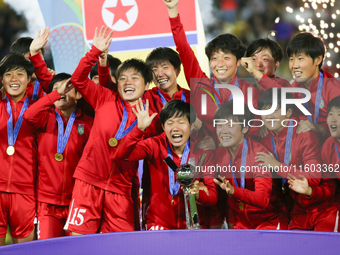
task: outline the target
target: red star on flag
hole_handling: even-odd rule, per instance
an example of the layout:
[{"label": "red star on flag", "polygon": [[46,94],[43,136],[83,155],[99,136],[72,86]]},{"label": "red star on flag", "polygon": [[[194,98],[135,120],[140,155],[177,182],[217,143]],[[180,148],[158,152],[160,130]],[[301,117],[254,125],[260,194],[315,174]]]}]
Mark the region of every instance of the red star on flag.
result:
[{"label": "red star on flag", "polygon": [[117,3],[116,7],[107,7],[106,9],[112,13],[114,14],[114,18],[112,26],[118,21],[121,19],[127,23],[129,24],[126,13],[132,8],[135,6],[133,5],[127,6],[123,6],[122,1],[123,0],[118,0]]}]

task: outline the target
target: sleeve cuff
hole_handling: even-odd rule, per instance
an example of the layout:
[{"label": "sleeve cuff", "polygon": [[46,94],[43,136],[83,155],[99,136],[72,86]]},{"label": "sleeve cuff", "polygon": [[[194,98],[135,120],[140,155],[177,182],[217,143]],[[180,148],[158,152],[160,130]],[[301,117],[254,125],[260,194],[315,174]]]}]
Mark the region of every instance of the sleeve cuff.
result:
[{"label": "sleeve cuff", "polygon": [[56,89],[54,90],[50,93],[46,95],[49,99],[51,103],[52,104],[56,101],[62,97],[59,95],[57,90]]}]

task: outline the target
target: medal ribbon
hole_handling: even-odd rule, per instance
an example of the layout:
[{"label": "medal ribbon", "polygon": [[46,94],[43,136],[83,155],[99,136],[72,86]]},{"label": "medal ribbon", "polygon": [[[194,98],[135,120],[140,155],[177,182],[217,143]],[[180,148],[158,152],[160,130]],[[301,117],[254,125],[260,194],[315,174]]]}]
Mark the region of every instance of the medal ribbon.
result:
[{"label": "medal ribbon", "polygon": [[[293,123],[290,119],[289,124],[288,131],[287,131],[285,147],[284,160],[284,164],[289,165],[289,160],[291,145],[292,138],[293,132]],[[276,159],[279,160],[278,154],[276,149],[274,136],[272,134],[271,136],[271,141],[272,149],[274,153]],[[286,181],[286,179],[284,178],[282,178],[282,183],[283,185]]]},{"label": "medal ribbon", "polygon": [[127,112],[124,105],[122,98],[121,101],[124,110],[123,114],[123,118],[119,128],[115,136],[116,139],[119,140],[129,133],[136,125],[138,120],[136,119],[129,127],[125,129],[126,124],[128,116]]},{"label": "medal ribbon", "polygon": [[36,100],[38,99],[38,95],[40,84],[39,80],[37,79],[36,79],[33,91],[32,99]]},{"label": "medal ribbon", "polygon": [[337,155],[340,161],[340,156],[338,148],[336,144],[334,144],[337,154]]},{"label": "medal ribbon", "polygon": [[[163,105],[164,106],[167,102],[163,95],[162,94],[159,89],[157,90],[158,94],[159,95]],[[184,90],[182,92],[181,101],[186,102],[186,98]]]},{"label": "medal ribbon", "polygon": [[26,96],[23,106],[21,110],[13,132],[13,119],[11,107],[8,97],[6,97],[6,106],[9,117],[7,124],[8,138],[8,145],[10,146],[14,146],[16,140],[23,120],[23,114],[28,107],[29,101],[29,100]]},{"label": "medal ribbon", "polygon": [[[168,167],[169,185],[171,196],[175,196],[177,194],[180,187],[180,185],[176,180],[176,183],[175,184],[174,171],[169,167]],[[184,149],[183,155],[181,161],[181,165],[187,163],[189,153],[190,149],[190,145],[189,140],[188,140]],[[167,139],[167,151],[168,155],[172,160],[173,158],[171,148]]]},{"label": "medal ribbon", "polygon": [[[222,102],[220,100],[221,96],[220,98],[220,93],[218,88],[215,87],[216,83],[215,79],[214,81],[214,88],[216,92],[218,94],[218,98],[216,95],[216,94],[214,94],[215,100],[217,104],[217,108],[219,108],[221,106]],[[234,86],[238,87],[239,89],[239,83],[237,78]],[[234,100],[233,99],[233,94],[231,93],[228,101]]]},{"label": "medal ribbon", "polygon": [[[323,87],[323,83],[324,77],[322,73],[323,72],[320,72],[320,76],[317,89],[317,92],[315,104],[314,119],[314,123],[318,124],[319,113],[319,109],[321,98],[322,91]],[[304,103],[305,108],[309,111],[309,109],[308,102],[306,103]],[[309,121],[313,122],[312,117],[309,115],[307,116]]]},{"label": "medal ribbon", "polygon": [[76,117],[76,110],[73,111],[68,121],[65,132],[64,134],[64,126],[63,121],[60,115],[55,108],[57,123],[58,121],[58,135],[57,152],[61,154],[63,153],[69,138],[69,136],[71,132],[74,121]]},{"label": "medal ribbon", "polygon": [[[247,156],[248,148],[248,143],[246,139],[244,137],[244,141],[242,151],[241,165],[240,169],[241,177],[241,182],[240,184],[241,188],[245,188],[245,169]],[[234,171],[232,171],[232,173],[234,181],[236,187],[239,187]],[[232,162],[230,157],[229,156],[229,160],[231,168],[232,168]]]}]

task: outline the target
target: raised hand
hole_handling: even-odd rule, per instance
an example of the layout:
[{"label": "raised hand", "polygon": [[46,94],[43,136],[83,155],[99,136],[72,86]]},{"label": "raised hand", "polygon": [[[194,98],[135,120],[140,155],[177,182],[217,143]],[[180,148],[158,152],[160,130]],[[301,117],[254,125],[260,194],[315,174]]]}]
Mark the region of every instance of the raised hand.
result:
[{"label": "raised hand", "polygon": [[99,34],[98,32],[98,28],[95,29],[95,34],[93,40],[93,45],[101,51],[104,52],[104,51],[108,51],[108,49],[111,43],[112,39],[111,37],[113,33],[113,31],[112,29],[109,33],[108,30],[110,29],[106,26],[102,26],[100,29]]},{"label": "raised hand", "polygon": [[201,128],[202,126],[202,122],[197,116],[196,119],[194,123],[192,123],[191,128],[191,134],[198,132]]},{"label": "raised hand", "polygon": [[271,152],[267,153],[263,152],[257,152],[257,155],[259,155],[255,157],[255,162],[260,162],[259,166],[266,166],[268,168],[278,167],[280,166],[280,162],[276,160],[276,159],[272,153]]},{"label": "raised hand", "polygon": [[195,196],[196,201],[199,197],[199,189],[200,191],[199,185],[199,181],[197,179],[192,185],[191,183],[189,191],[192,195],[196,195]]},{"label": "raised hand", "polygon": [[257,130],[259,137],[263,138],[267,136],[268,134],[268,129],[267,127],[263,125],[264,126],[260,127],[258,131]]},{"label": "raised hand", "polygon": [[180,0],[163,0],[163,1],[168,8],[172,8],[176,7],[179,1]]},{"label": "raised hand", "polygon": [[60,96],[64,96],[73,88],[73,84],[71,82],[71,78],[70,78],[66,80],[57,88],[58,93]]},{"label": "raised hand", "polygon": [[225,190],[228,195],[233,195],[235,190],[231,183],[223,177],[219,175],[219,179],[214,179],[215,184],[219,185],[223,190]]},{"label": "raised hand", "polygon": [[241,60],[241,64],[253,77],[257,79],[261,79],[263,75],[263,73],[258,70],[252,58],[253,57],[242,57]]},{"label": "raised hand", "polygon": [[48,70],[53,76],[57,75],[56,71],[50,68],[48,68]]},{"label": "raised hand", "polygon": [[215,151],[217,147],[215,142],[213,138],[210,136],[205,136],[203,140],[198,143],[198,148],[204,150],[211,151]]},{"label": "raised hand", "polygon": [[287,180],[288,182],[290,190],[291,189],[296,192],[300,194],[303,194],[309,196],[312,194],[312,188],[309,186],[308,181],[304,176],[300,175],[300,179],[290,174],[289,175]]},{"label": "raised hand", "polygon": [[179,1],[180,0],[163,0],[163,1],[167,7],[168,9],[169,17],[177,17],[178,15],[177,5]]},{"label": "raised hand", "polygon": [[137,124],[138,128],[143,131],[148,127],[149,127],[153,120],[157,114],[158,113],[153,113],[150,117],[149,112],[149,102],[147,99],[146,102],[145,108],[144,110],[143,103],[143,102],[141,98],[140,97],[138,101],[136,104],[136,111],[133,107],[132,110],[136,116],[138,121]]},{"label": "raised hand", "polygon": [[47,27],[42,30],[42,32],[40,29],[37,35],[32,42],[30,46],[30,52],[31,56],[38,54],[41,49],[45,46],[48,41],[49,36],[50,32],[50,29]]}]

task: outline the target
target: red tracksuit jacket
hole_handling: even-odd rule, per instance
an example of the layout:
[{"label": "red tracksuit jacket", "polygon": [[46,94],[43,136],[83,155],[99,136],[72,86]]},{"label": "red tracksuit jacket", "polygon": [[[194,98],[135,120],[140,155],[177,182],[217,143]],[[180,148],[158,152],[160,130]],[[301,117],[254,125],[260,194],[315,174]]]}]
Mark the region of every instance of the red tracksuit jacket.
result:
[{"label": "red tracksuit jacket", "polygon": [[[213,81],[218,79],[209,79],[207,75],[202,70],[196,57],[187,40],[183,26],[179,15],[174,18],[170,18],[171,29],[178,53],[179,53],[183,66],[187,82],[190,84],[191,94],[195,99],[192,103],[196,107],[198,117],[204,124],[203,130],[205,135],[215,137],[215,129],[213,126],[213,118],[217,107],[213,98],[208,95],[207,98],[207,115],[201,115],[201,94],[208,94],[201,89],[207,90],[212,95],[214,95]],[[257,101],[259,97],[259,93],[256,88],[246,81],[238,79],[239,87],[242,91],[245,99],[245,103],[247,104],[248,88],[252,88],[252,98],[254,107],[257,109]],[[229,100],[231,93],[228,89],[219,89],[222,103]],[[190,79],[200,80],[200,82],[205,83],[205,85],[199,84]],[[235,84],[236,79],[236,75],[229,84]]]},{"label": "red tracksuit jacket", "polygon": [[[235,188],[234,194],[228,196],[228,223],[233,223],[235,228],[247,228],[252,229],[263,223],[272,219],[272,218],[281,214],[286,214],[286,210],[284,202],[280,193],[281,187],[278,187],[276,182],[273,182],[271,173],[268,172],[246,171],[245,176],[245,188],[240,188],[240,169],[241,165],[243,142],[238,148],[235,158],[232,162],[232,166],[236,166],[237,171],[235,175],[238,184],[237,188],[232,173],[222,173],[221,175],[226,177]],[[257,152],[264,152],[268,153],[268,150],[261,144],[249,138],[246,138],[248,142],[248,150],[246,166],[258,166],[258,162],[255,162],[255,157],[257,156]],[[215,161],[220,166],[229,166],[230,164],[231,156],[228,148],[218,147],[215,153]],[[244,210],[240,209],[239,204],[242,200],[244,204]]]},{"label": "red tracksuit jacket", "polygon": [[[6,152],[8,145],[8,136],[7,125],[9,117],[6,107],[6,98],[0,101],[0,163],[1,167],[0,176],[0,191],[5,192],[16,193],[28,195],[35,195],[36,166],[37,162],[36,155],[37,157],[37,146],[35,129],[31,127],[27,121],[23,120],[17,139],[14,145],[15,152],[12,156],[8,156]],[[15,104],[10,96],[6,93],[11,105],[13,120],[13,130],[16,123],[25,100],[28,97],[26,96]],[[31,99],[29,105],[33,103]]]},{"label": "red tracksuit jacket", "polygon": [[256,82],[261,86],[262,86],[263,90],[261,91],[264,91],[269,88],[276,87],[289,87],[290,85],[289,81],[285,79],[279,78],[281,77],[276,77],[275,73],[272,77],[268,77],[267,75],[263,74],[262,79]]},{"label": "red tracksuit jacket", "polygon": [[[170,193],[168,170],[169,172],[168,166],[163,160],[168,157],[167,150],[167,139],[165,133],[155,137],[140,141],[143,137],[144,132],[135,127],[131,133],[127,136],[123,146],[120,149],[117,156],[129,160],[137,160],[144,159],[148,161],[150,172],[150,180],[151,184],[150,191],[150,204],[146,216],[146,223],[159,225],[169,229],[185,229],[186,227],[185,212],[183,190],[179,189],[178,193],[172,197]],[[201,189],[197,202],[206,206],[211,206],[215,204],[217,200],[217,194],[216,187],[212,178],[203,178],[203,182],[208,189],[209,195]],[[197,151],[197,153],[190,153],[188,158],[196,163],[199,159],[201,151]],[[174,163],[179,167],[181,160],[171,147]]]},{"label": "red tracksuit jacket", "polygon": [[[323,125],[326,129],[328,134],[327,137],[330,135],[329,130],[326,119],[327,119],[327,106],[330,101],[335,97],[340,96],[340,84],[336,78],[329,73],[321,69],[320,71],[324,74],[324,81],[323,88],[321,96],[321,102],[319,108],[319,115],[318,124]],[[315,112],[315,106],[317,91],[318,84],[320,76],[312,80],[309,90],[311,94],[311,98],[308,103],[310,114],[314,122]],[[305,88],[303,85],[295,81],[289,87],[298,87]],[[265,82],[260,84],[266,89],[268,89],[272,87],[271,83]],[[305,116],[301,113],[299,113],[299,119],[307,119],[307,116]],[[297,94],[293,93],[294,97],[298,98],[302,98],[302,94]],[[276,87],[283,87],[278,83]]]},{"label": "red tracksuit jacket", "polygon": [[[34,66],[36,74],[40,83],[41,87],[45,93],[50,93],[49,88],[51,81],[52,80],[54,76],[48,71],[47,66],[45,62],[42,58],[40,54],[37,54],[33,56],[29,55],[29,58],[32,62]],[[81,106],[81,108],[82,112],[89,116],[93,118],[94,116],[94,111],[87,101],[83,100]],[[41,95],[39,98],[42,97]]]},{"label": "red tracksuit jacket", "polygon": [[[58,123],[56,117],[55,108],[53,104],[56,100],[60,99],[60,94],[55,90],[39,100],[25,111],[24,119],[37,129],[38,135],[38,170],[37,197],[38,201],[56,205],[69,205],[74,184],[73,174],[80,158],[89,136],[93,122],[93,119],[82,113],[80,109],[77,110],[77,114],[73,124],[69,138],[63,153],[64,159],[59,162],[55,160],[54,156],[57,152],[58,138]],[[67,125],[67,120],[59,110],[57,109],[64,123],[64,131]]]},{"label": "red tracksuit jacket", "polygon": [[[278,161],[281,162],[280,166],[287,166],[287,171],[289,168],[289,172],[277,172],[282,177],[287,178],[289,173],[297,177],[300,175],[304,175],[308,180],[310,186],[314,187],[325,186],[325,180],[321,179],[321,171],[318,172],[311,169],[317,169],[318,167],[322,167],[321,162],[319,145],[318,140],[318,135],[313,131],[297,134],[296,130],[298,126],[293,128],[293,134],[290,155],[289,167],[284,164],[284,158],[286,139],[288,128],[285,128],[278,132],[277,137],[271,131],[267,137],[260,139],[261,143],[266,146],[269,150],[273,152],[271,142],[271,135],[274,135],[276,148],[279,157]],[[294,201],[293,213],[296,213],[310,211],[310,212],[319,210],[327,205],[329,197],[325,197],[318,193],[317,195],[313,187],[313,192],[311,197],[300,194],[290,190],[290,194]],[[327,193],[334,195],[334,190],[331,186]]]},{"label": "red tracksuit jacket", "polygon": [[49,87],[50,83],[53,78],[53,75],[48,71],[47,66],[45,62],[40,54],[37,54],[33,56],[29,55],[29,59],[30,59],[34,66],[34,70],[40,83],[41,88],[45,93],[49,93]]},{"label": "red tracksuit jacket", "polygon": [[[114,138],[122,121],[123,113],[123,107],[121,98],[118,94],[106,88],[99,86],[89,79],[88,75],[92,67],[96,62],[101,53],[98,49],[93,46],[91,50],[82,58],[78,66],[72,75],[71,82],[82,95],[87,102],[95,109],[96,114],[90,136],[81,158],[75,171],[74,177],[100,188],[106,190],[123,195],[131,196],[132,181],[136,176],[138,165],[138,161],[131,161],[127,162],[119,159],[116,154],[120,147],[124,142],[126,136],[119,140],[117,146],[111,147],[108,142],[110,138]],[[130,126],[136,119],[129,102],[123,102],[128,115],[126,128]],[[157,134],[161,133],[159,119],[156,118],[155,124],[150,126],[147,130],[148,135]]]}]

